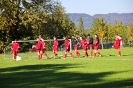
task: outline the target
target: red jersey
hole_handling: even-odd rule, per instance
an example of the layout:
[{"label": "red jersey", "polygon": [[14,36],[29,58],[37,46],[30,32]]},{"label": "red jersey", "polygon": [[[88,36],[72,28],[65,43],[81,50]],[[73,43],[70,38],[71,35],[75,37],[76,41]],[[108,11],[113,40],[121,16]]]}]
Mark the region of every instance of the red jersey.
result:
[{"label": "red jersey", "polygon": [[96,38],[94,41],[94,49],[97,50],[99,49],[99,44],[100,46],[99,39],[100,38]]},{"label": "red jersey", "polygon": [[58,40],[54,40],[53,47],[58,47]]},{"label": "red jersey", "polygon": [[36,48],[37,50],[41,50],[42,48],[42,41],[38,41],[37,45],[36,43]]},{"label": "red jersey", "polygon": [[13,42],[12,45],[12,50],[18,50],[19,46],[19,43],[15,42]]},{"label": "red jersey", "polygon": [[94,41],[94,46],[99,46],[99,39],[97,37]]},{"label": "red jersey", "polygon": [[83,38],[80,42],[80,45],[83,49],[83,47],[87,47],[87,41],[84,39]]},{"label": "red jersey", "polygon": [[42,40],[40,40],[41,44],[41,50],[44,50],[45,48],[45,42]]},{"label": "red jersey", "polygon": [[115,40],[115,44],[119,46],[120,46],[121,40],[122,40],[120,36],[117,36]]},{"label": "red jersey", "polygon": [[69,47],[70,45],[70,43],[68,39],[65,39],[64,41],[64,45],[65,47]]},{"label": "red jersey", "polygon": [[117,36],[115,40],[115,43],[113,45],[114,48],[118,49],[120,46],[120,42],[121,44],[122,38],[119,36]]}]

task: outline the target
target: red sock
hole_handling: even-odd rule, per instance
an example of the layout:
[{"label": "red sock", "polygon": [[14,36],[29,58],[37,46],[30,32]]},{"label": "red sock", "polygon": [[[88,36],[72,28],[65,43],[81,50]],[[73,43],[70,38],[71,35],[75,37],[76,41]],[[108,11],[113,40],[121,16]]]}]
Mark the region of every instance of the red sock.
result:
[{"label": "red sock", "polygon": [[87,56],[87,52],[84,52],[85,56],[86,58]]},{"label": "red sock", "polygon": [[14,60],[16,60],[16,55],[14,55]]},{"label": "red sock", "polygon": [[80,55],[79,51],[78,54],[79,55]]},{"label": "red sock", "polygon": [[91,57],[92,55],[92,50],[90,53]]},{"label": "red sock", "polygon": [[118,51],[118,53],[121,57],[121,51]]},{"label": "red sock", "polygon": [[44,54],[48,59],[48,56],[46,52],[44,52]]},{"label": "red sock", "polygon": [[77,55],[80,56],[80,54],[77,50]]},{"label": "red sock", "polygon": [[85,57],[88,57],[88,53],[86,51],[85,53]]},{"label": "red sock", "polygon": [[55,57],[56,56],[59,54],[55,53]]},{"label": "red sock", "polygon": [[70,52],[70,56],[73,57],[72,52]]},{"label": "red sock", "polygon": [[100,52],[97,53],[100,55]]},{"label": "red sock", "polygon": [[80,56],[78,54],[78,51],[76,51],[76,56]]},{"label": "red sock", "polygon": [[38,55],[38,60],[40,60],[40,55]]},{"label": "red sock", "polygon": [[67,56],[67,54],[64,54],[64,58],[68,57]]},{"label": "red sock", "polygon": [[94,53],[94,57],[96,57],[96,53]]},{"label": "red sock", "polygon": [[40,60],[42,58],[42,54],[40,54]]},{"label": "red sock", "polygon": [[86,52],[86,56],[88,57],[88,52]]}]

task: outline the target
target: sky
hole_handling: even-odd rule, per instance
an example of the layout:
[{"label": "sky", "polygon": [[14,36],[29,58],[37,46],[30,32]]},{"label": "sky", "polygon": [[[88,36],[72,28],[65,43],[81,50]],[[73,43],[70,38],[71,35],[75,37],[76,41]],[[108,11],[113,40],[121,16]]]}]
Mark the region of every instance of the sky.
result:
[{"label": "sky", "polygon": [[66,13],[85,13],[93,16],[93,15],[97,14],[101,14],[116,13],[133,13],[133,0],[60,0],[60,1],[62,5],[65,9]]}]

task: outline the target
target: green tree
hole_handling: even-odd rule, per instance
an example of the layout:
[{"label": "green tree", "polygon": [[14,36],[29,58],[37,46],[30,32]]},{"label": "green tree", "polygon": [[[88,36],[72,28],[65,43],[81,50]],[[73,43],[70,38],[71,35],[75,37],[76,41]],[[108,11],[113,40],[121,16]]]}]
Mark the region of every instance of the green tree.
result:
[{"label": "green tree", "polygon": [[[122,22],[117,23],[119,22],[115,21],[113,26],[112,27],[114,31],[113,34],[114,32],[114,36],[115,34],[116,33],[120,36],[121,36],[124,44],[126,44],[127,40],[127,36],[126,38],[127,32],[127,26],[125,24],[124,26]],[[116,37],[114,37],[114,38],[115,38]]]},{"label": "green tree", "polygon": [[78,26],[76,30],[76,34],[80,35],[84,35],[84,27],[82,18],[80,16]]},{"label": "green tree", "polygon": [[66,14],[64,9],[61,5],[61,3],[56,1],[50,0],[11,0],[3,0],[2,4],[1,2],[0,5],[0,35],[1,33],[0,42],[4,45],[10,43],[12,40],[17,38],[18,39],[22,40],[35,39],[38,35],[42,35],[44,39],[52,38],[54,35],[60,38],[61,38],[65,35],[68,35],[68,37],[73,34],[75,27],[74,23],[70,20]]},{"label": "green tree", "polygon": [[111,43],[114,42],[114,37],[115,31],[113,26],[114,25],[108,24],[107,37],[107,42]]},{"label": "green tree", "polygon": [[92,28],[90,28],[90,32],[92,35],[97,34],[99,37],[101,41],[102,49],[104,48],[103,43],[103,41],[107,39],[107,31],[108,29],[107,22],[105,22],[103,18],[99,19],[97,18],[93,20],[92,24]]},{"label": "green tree", "polygon": [[133,21],[132,23],[128,25],[127,36],[127,37],[129,41],[133,41]]}]

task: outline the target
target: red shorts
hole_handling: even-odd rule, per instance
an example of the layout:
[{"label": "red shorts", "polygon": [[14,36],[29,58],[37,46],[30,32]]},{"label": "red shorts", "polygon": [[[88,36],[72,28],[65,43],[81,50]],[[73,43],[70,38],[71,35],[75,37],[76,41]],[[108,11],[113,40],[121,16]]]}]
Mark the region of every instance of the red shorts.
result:
[{"label": "red shorts", "polygon": [[87,51],[87,46],[83,46],[85,47],[82,47],[84,51]]},{"label": "red shorts", "polygon": [[40,53],[41,49],[36,49],[36,51]]},{"label": "red shorts", "polygon": [[78,45],[75,45],[74,48],[74,50],[78,50]]},{"label": "red shorts", "polygon": [[58,47],[53,47],[53,51],[58,51]]},{"label": "red shorts", "polygon": [[92,48],[93,48],[93,44],[89,44],[89,47]]},{"label": "red shorts", "polygon": [[42,51],[43,54],[45,52],[45,48],[41,48],[40,51]]},{"label": "red shorts", "polygon": [[94,50],[98,50],[99,49],[99,45],[95,45],[97,46],[94,46]]},{"label": "red shorts", "polygon": [[69,47],[65,47],[65,52],[69,52],[70,50],[70,48]]},{"label": "red shorts", "polygon": [[114,45],[112,46],[116,49],[119,49],[121,47],[118,45]]},{"label": "red shorts", "polygon": [[13,53],[17,53],[19,51],[17,49],[13,49],[12,51]]}]

